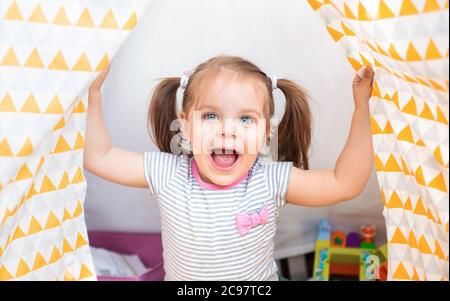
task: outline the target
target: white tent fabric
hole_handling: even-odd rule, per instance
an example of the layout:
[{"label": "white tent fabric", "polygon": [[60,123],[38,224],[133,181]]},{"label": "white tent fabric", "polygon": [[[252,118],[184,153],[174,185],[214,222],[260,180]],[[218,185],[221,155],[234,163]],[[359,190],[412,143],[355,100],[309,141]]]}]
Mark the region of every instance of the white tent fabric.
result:
[{"label": "white tent fabric", "polygon": [[0,280],[95,280],[95,272],[90,253],[83,209],[87,185],[83,173],[83,152],[87,99],[86,91],[92,79],[105,67],[136,24],[139,17],[144,10],[147,1],[135,0],[107,1],[1,0],[0,5]]},{"label": "white tent fabric", "polygon": [[[313,97],[312,107],[314,122],[314,133],[310,165],[312,169],[332,168],[346,140],[354,107],[351,88],[354,72],[346,60],[342,49],[334,43],[321,21],[306,1],[290,0],[214,0],[167,0],[150,2],[148,10],[114,60],[111,72],[104,89],[104,114],[113,142],[119,146],[142,152],[156,148],[151,143],[146,130],[146,113],[150,93],[159,78],[166,76],[178,76],[210,57],[221,54],[238,55],[252,60],[268,73],[295,80],[306,88]],[[374,171],[365,190],[358,198],[341,205],[325,208],[306,208],[289,205],[281,210],[276,241],[276,258],[298,255],[314,250],[318,221],[323,218],[330,218],[338,229],[358,231],[361,224],[370,223],[377,226],[379,243],[386,242],[384,220],[382,213],[383,207]],[[88,173],[87,178],[89,183],[86,202],[86,216],[89,229],[146,232],[160,232],[160,227],[157,203],[146,190],[129,188],[111,184]],[[284,98],[277,92],[277,115],[282,114]]]},{"label": "white tent fabric", "polygon": [[[389,280],[448,280],[448,0],[310,0],[306,1],[234,0],[168,0],[152,2],[142,23],[113,64],[113,73],[105,89],[106,118],[116,144],[139,151],[152,149],[146,131],[146,111],[149,94],[157,78],[181,74],[209,57],[220,54],[241,55],[253,61],[269,73],[296,80],[313,95],[312,109],[315,121],[311,168],[331,168],[347,138],[353,106],[350,83],[355,71],[364,64],[372,64],[377,70],[371,107],[376,167],[379,187],[373,174],[363,194],[356,199],[339,206],[317,209],[288,206],[281,211],[276,256],[283,257],[312,251],[318,220],[328,216],[341,231],[357,230],[362,222],[378,225],[378,240],[383,241],[386,235],[381,209],[384,204],[389,250]],[[83,210],[86,184],[82,169],[82,157],[86,102],[85,91],[93,77],[113,56],[144,10],[146,1],[96,1],[4,0],[0,5],[0,279],[95,279],[89,252]],[[160,230],[157,205],[147,191],[128,189],[104,182],[90,175],[89,182],[87,217],[89,229],[154,232]],[[283,112],[283,98],[278,94],[277,116]],[[322,16],[326,26],[322,25],[309,5]],[[344,46],[341,50],[334,45],[329,35]]]},{"label": "white tent fabric", "polygon": [[329,33],[345,50],[347,59],[356,71],[364,65],[370,64],[377,70],[370,104],[375,163],[384,207],[388,240],[388,280],[449,280],[448,248],[449,244],[449,197],[448,193],[449,177],[448,149],[449,137],[449,0],[406,0],[396,1],[374,0],[307,0],[321,16]]}]

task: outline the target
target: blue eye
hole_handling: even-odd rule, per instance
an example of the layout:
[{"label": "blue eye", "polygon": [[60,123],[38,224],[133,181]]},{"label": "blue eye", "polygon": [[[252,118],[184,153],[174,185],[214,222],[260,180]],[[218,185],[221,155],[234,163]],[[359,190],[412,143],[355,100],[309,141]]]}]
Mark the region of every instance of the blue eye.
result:
[{"label": "blue eye", "polygon": [[212,120],[217,120],[218,118],[217,114],[213,113],[208,113],[203,115],[203,119],[211,121]]},{"label": "blue eye", "polygon": [[253,123],[254,119],[252,117],[248,116],[244,116],[240,117],[240,119],[241,123],[245,125],[249,125],[249,124]]}]

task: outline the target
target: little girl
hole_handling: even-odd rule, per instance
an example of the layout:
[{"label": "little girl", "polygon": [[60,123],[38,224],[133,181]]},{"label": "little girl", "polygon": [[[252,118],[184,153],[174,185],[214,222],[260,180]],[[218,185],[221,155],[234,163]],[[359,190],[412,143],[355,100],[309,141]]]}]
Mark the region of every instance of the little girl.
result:
[{"label": "little girl", "polygon": [[[311,138],[310,113],[307,96],[301,87],[289,80],[269,77],[255,65],[239,57],[220,56],[201,63],[189,77],[174,77],[161,80],[152,96],[148,117],[152,139],[160,150],[141,154],[113,147],[102,117],[100,89],[109,69],[103,71],[90,87],[84,165],[87,170],[107,180],[124,185],[149,188],[152,195],[159,200],[166,280],[278,280],[277,269],[273,256],[278,210],[287,203],[304,206],[321,206],[332,205],[355,197],[362,192],[370,174],[373,160],[369,107],[374,72],[370,66],[366,68],[363,76],[356,75],[353,84],[353,91],[355,106],[349,137],[334,169],[312,171],[308,170],[308,150]],[[280,89],[285,97],[285,111],[277,130],[278,143],[273,141],[275,124],[271,120],[274,114],[273,89]],[[268,146],[277,148],[279,162],[265,162],[263,152]],[[179,88],[183,90],[182,102],[177,106],[177,92]]]}]

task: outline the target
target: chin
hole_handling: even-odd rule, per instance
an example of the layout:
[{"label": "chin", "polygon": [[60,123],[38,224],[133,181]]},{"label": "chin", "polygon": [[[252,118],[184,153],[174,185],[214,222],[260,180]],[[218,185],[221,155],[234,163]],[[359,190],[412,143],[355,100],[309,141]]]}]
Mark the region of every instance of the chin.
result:
[{"label": "chin", "polygon": [[237,181],[241,176],[235,176],[231,175],[227,176],[222,176],[214,175],[216,176],[212,176],[211,181],[213,183],[216,185],[221,186],[227,186]]}]

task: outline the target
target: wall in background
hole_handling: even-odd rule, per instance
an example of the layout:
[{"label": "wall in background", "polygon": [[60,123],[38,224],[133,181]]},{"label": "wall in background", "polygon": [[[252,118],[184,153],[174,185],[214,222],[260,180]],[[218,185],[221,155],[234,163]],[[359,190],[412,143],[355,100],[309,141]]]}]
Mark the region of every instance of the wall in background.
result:
[{"label": "wall in background", "polygon": [[[146,116],[150,94],[158,79],[165,76],[178,76],[212,56],[223,54],[244,56],[254,62],[269,74],[273,73],[297,81],[309,91],[313,99],[314,132],[310,164],[311,169],[333,168],[340,152],[346,141],[354,108],[351,86],[354,73],[339,45],[334,43],[318,15],[311,8],[306,1],[288,0],[217,0],[213,1],[201,0],[167,0],[150,2],[147,12],[114,60],[112,70],[104,89],[104,114],[114,145],[141,152],[155,149],[148,136],[146,125]],[[288,206],[281,210],[278,226],[276,257],[285,257],[313,250],[318,220],[328,216],[343,231],[358,230],[361,223],[374,223],[377,227],[380,241],[385,240],[385,228],[382,213],[383,207],[374,171],[364,192],[356,199],[337,206],[325,208],[307,208]],[[153,232],[160,230],[158,207],[156,202],[145,189],[137,189],[114,185],[87,173],[88,187],[86,202],[86,213],[88,228],[94,230]],[[278,114],[283,111],[283,97],[277,93],[278,103]]]}]

